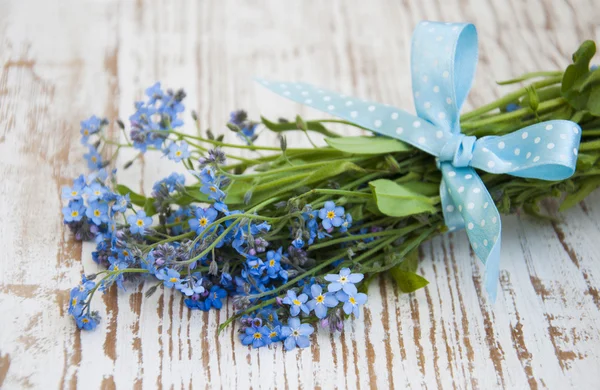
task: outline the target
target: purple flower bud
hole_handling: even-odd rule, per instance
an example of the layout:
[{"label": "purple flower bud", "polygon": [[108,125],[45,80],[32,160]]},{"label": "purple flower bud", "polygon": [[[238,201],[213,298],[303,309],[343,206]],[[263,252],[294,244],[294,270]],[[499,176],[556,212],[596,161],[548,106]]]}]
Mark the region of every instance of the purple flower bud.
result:
[{"label": "purple flower bud", "polygon": [[283,304],[283,302],[282,304],[283,299],[279,297],[276,297],[276,304],[280,306]]},{"label": "purple flower bud", "polygon": [[326,318],[325,318],[320,321],[320,324],[323,329],[324,328],[328,328],[329,326],[329,320]]},{"label": "purple flower bud", "polygon": [[251,248],[248,253],[253,256],[255,256],[257,252],[256,251],[254,248]]}]

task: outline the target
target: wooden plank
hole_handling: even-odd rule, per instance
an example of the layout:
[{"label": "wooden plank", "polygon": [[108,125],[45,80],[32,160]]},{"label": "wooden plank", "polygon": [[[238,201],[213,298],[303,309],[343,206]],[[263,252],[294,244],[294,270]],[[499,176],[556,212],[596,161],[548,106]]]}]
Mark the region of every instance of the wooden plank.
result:
[{"label": "wooden plank", "polygon": [[[540,1],[332,1],[189,2],[184,0],[92,1],[65,0],[60,7],[40,0],[5,0],[0,3],[0,171],[3,184],[0,206],[0,309],[0,388],[189,388],[193,387],[256,388],[531,388],[596,388],[600,363],[600,260],[595,241],[600,233],[600,192],[561,216],[562,223],[545,223],[518,215],[503,218],[504,230],[501,287],[497,303],[490,305],[482,287],[482,267],[469,248],[463,232],[434,239],[421,247],[421,272],[432,284],[413,295],[398,295],[389,281],[379,279],[370,286],[369,302],[360,319],[349,321],[342,335],[319,331],[308,350],[286,353],[279,347],[251,351],[239,343],[234,327],[217,337],[216,328],[233,312],[230,306],[220,312],[188,312],[179,295],[163,290],[146,299],[143,294],[150,286],[141,286],[125,294],[112,291],[95,303],[104,320],[95,332],[80,333],[65,312],[69,288],[76,284],[83,269],[92,273],[91,244],[78,245],[61,226],[59,188],[85,169],[77,123],[91,114],[127,118],[146,87],[158,79],[171,88],[187,87],[187,107],[197,109],[201,123],[220,133],[231,109],[246,108],[252,115],[321,117],[316,112],[283,100],[251,83],[254,76],[306,81],[410,109],[409,47],[412,29],[421,18],[476,22],[480,36],[480,62],[468,108],[488,102],[503,93],[493,82],[527,71],[563,68],[582,39],[598,37],[599,11],[592,0],[566,2]],[[118,174],[133,189],[149,192],[154,181],[178,168],[166,160],[153,157]],[[288,144],[309,145],[303,135],[292,135]],[[121,150],[118,162],[120,166],[136,154]],[[276,141],[264,137],[259,143],[272,144]]]}]

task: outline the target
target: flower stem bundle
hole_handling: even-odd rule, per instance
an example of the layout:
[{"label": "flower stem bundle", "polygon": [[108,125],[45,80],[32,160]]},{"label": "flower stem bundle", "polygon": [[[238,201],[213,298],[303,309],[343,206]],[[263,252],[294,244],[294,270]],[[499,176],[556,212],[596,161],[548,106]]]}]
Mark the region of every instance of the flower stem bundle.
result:
[{"label": "flower stem bundle", "polygon": [[[79,286],[72,289],[69,310],[81,329],[94,329],[99,321],[98,313],[92,310],[92,298],[97,290],[104,292],[115,283],[119,288],[143,280],[152,285],[147,295],[162,287],[179,290],[190,310],[220,309],[229,297],[236,312],[220,329],[239,319],[240,342],[257,348],[281,341],[287,350],[307,347],[315,327],[341,332],[345,318],[359,315],[361,306],[367,302],[367,285],[381,272],[393,278],[401,292],[412,292],[427,285],[427,281],[416,273],[419,244],[447,231],[440,207],[439,189],[441,177],[434,157],[397,140],[375,136],[343,137],[331,129],[331,125],[361,127],[343,120],[269,120],[251,121],[243,111],[233,112],[224,130],[236,133],[240,142],[224,143],[224,135],[201,129],[195,112],[190,115],[197,128],[196,135],[184,132],[184,91],[164,91],[158,83],[146,90],[146,100],[137,103],[128,125],[117,121],[124,134],[123,141],[110,140],[105,131],[109,122],[94,116],[81,123],[82,141],[89,151],[85,156],[92,174],[76,178],[71,186],[62,189],[64,221],[78,240],[94,240],[97,246],[92,258],[106,270],[93,275],[84,275]],[[524,82],[528,85],[460,117],[463,134],[481,136],[508,134],[529,125],[546,120],[567,119],[578,123],[582,130],[576,174],[566,180],[553,182],[482,173],[481,177],[501,213],[509,213],[519,210],[544,218],[538,203],[546,197],[562,197],[561,210],[576,204],[600,185],[600,70],[588,67],[596,46],[588,41],[574,54],[574,63],[564,71],[530,73],[501,84]],[[116,172],[110,170],[122,148],[132,148],[140,152],[135,159],[125,164],[126,169],[144,154],[158,158],[161,154],[181,165],[181,170],[155,182],[151,195],[138,194],[117,181]],[[291,130],[303,132],[314,147],[297,149],[288,145],[285,134]],[[258,137],[279,136],[279,147],[258,146],[255,142]],[[317,132],[326,137],[327,146],[316,146],[311,136]],[[251,151],[254,157],[239,157],[239,150]]]}]

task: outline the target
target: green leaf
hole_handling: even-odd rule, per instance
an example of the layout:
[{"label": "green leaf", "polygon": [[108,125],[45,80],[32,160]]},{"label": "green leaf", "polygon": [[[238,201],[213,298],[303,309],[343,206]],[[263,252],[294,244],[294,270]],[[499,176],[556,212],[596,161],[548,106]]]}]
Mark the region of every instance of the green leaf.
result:
[{"label": "green leaf", "polygon": [[600,116],[600,85],[595,85],[595,86],[591,88],[591,91],[589,95],[589,99],[587,104],[587,108],[592,115],[596,116]]},{"label": "green leaf", "polygon": [[405,293],[410,293],[424,287],[430,283],[427,280],[421,276],[413,272],[402,270],[399,265],[389,270],[389,274],[393,279],[396,283],[399,290]]},{"label": "green leaf", "polygon": [[418,247],[409,252],[404,258],[403,260],[397,267],[401,270],[414,273],[417,271],[418,267],[418,259],[419,261],[418,252]]},{"label": "green leaf", "polygon": [[587,81],[589,70],[589,64],[596,51],[595,42],[587,40],[583,43],[573,55],[573,63],[567,67],[564,73],[561,86],[561,91],[562,95],[569,103],[573,107],[580,110],[585,109],[587,106],[591,90],[589,83]]},{"label": "green leaf", "polygon": [[563,211],[568,209],[574,206],[580,202],[586,197],[593,191],[600,186],[600,176],[592,176],[594,177],[587,178],[582,181],[578,191],[574,193],[567,195],[559,207],[559,211]]},{"label": "green leaf", "polygon": [[143,206],[146,204],[147,198],[144,196],[134,192],[131,189],[124,185],[118,184],[116,188],[118,193],[121,195],[124,195],[129,194],[132,203],[138,206]]},{"label": "green leaf", "polygon": [[355,136],[357,137],[326,138],[325,140],[330,147],[347,153],[356,154],[382,154],[400,152],[409,152],[415,150],[407,144],[395,139],[386,137]]},{"label": "green leaf", "polygon": [[424,196],[436,196],[439,192],[440,185],[438,184],[427,182],[407,182],[401,184],[409,190],[420,194]]},{"label": "green leaf", "polygon": [[154,199],[150,198],[147,198],[143,208],[147,216],[152,216],[156,214],[157,212],[154,205]]},{"label": "green leaf", "polygon": [[434,201],[430,198],[413,191],[407,187],[385,179],[379,179],[369,183],[376,200],[378,208],[381,212],[389,216],[398,217],[402,217],[426,212],[429,213],[435,213]]}]

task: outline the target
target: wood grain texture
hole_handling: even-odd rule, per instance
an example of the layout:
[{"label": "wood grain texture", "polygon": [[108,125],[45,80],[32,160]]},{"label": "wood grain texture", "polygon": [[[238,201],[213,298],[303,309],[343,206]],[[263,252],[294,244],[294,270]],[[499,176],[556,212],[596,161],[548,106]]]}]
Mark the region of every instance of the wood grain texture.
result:
[{"label": "wood grain texture", "polygon": [[[475,83],[467,105],[471,107],[490,101],[504,92],[493,82],[528,71],[563,68],[582,39],[599,39],[600,8],[595,0],[543,0],[304,1],[68,0],[0,0],[0,311],[0,387],[4,389],[37,388],[255,388],[494,389],[597,389],[600,378],[600,251],[600,192],[558,218],[563,222],[552,224],[517,215],[504,218],[501,288],[496,304],[491,305],[482,288],[482,267],[469,248],[464,232],[437,238],[421,247],[421,272],[432,284],[412,295],[398,295],[389,281],[377,280],[369,288],[369,301],[360,320],[349,321],[342,336],[319,332],[308,350],[285,353],[281,347],[253,351],[241,345],[233,327],[217,337],[217,325],[232,314],[231,308],[209,313],[188,312],[179,295],[166,291],[144,298],[145,285],[124,294],[109,293],[95,301],[104,320],[95,332],[80,333],[66,313],[68,290],[78,282],[81,271],[94,272],[90,245],[75,243],[61,224],[60,187],[85,169],[79,137],[79,121],[93,114],[126,118],[132,113],[132,102],[142,95],[144,87],[158,80],[174,88],[184,86],[188,93],[187,107],[197,109],[202,124],[220,133],[231,109],[246,108],[252,115],[317,117],[317,113],[279,98],[251,83],[254,76],[306,81],[410,109],[409,45],[412,29],[420,19],[476,22],[480,36],[480,60]],[[164,159],[149,158],[119,175],[133,189],[149,192],[153,182],[176,167]],[[288,144],[308,144],[300,135],[289,137]],[[120,165],[134,155],[127,151],[119,156]]]}]

